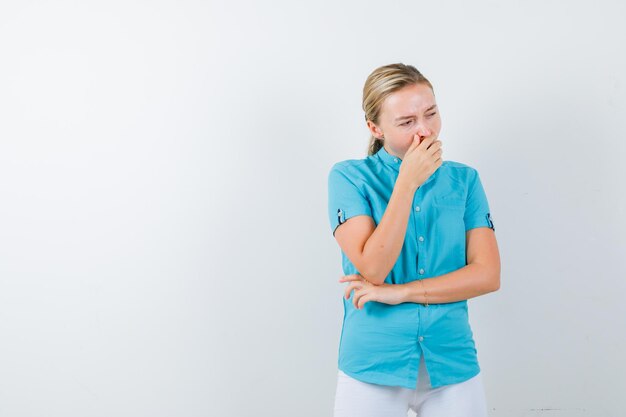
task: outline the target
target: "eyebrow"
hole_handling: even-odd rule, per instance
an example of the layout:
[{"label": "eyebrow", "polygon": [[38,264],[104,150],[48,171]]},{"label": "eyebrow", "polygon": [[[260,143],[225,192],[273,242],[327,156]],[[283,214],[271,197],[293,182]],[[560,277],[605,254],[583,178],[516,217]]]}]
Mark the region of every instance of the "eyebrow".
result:
[{"label": "eyebrow", "polygon": [[[407,116],[403,116],[399,117],[394,120],[396,122],[405,119],[413,118],[415,116],[409,115]],[[425,110],[425,112],[427,112],[433,109],[438,106],[435,104],[434,104]]]}]

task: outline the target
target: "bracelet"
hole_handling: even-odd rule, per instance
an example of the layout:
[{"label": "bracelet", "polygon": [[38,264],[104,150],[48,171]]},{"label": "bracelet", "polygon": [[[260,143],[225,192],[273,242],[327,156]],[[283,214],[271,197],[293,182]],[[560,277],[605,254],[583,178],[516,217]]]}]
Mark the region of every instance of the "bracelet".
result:
[{"label": "bracelet", "polygon": [[423,279],[420,279],[420,281],[424,290],[425,303],[422,303],[423,306],[424,304],[427,308],[429,305],[427,299],[427,293],[425,287],[425,283],[424,285]]}]

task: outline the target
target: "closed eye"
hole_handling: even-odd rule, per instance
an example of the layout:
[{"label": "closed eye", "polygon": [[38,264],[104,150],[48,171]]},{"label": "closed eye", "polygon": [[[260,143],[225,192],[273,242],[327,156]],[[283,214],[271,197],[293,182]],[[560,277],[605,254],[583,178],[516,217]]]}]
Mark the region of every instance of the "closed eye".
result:
[{"label": "closed eye", "polygon": [[[400,124],[403,126],[407,126],[414,121],[410,120],[408,121]],[[434,112],[426,115],[429,117],[431,117],[437,114],[437,112]]]}]

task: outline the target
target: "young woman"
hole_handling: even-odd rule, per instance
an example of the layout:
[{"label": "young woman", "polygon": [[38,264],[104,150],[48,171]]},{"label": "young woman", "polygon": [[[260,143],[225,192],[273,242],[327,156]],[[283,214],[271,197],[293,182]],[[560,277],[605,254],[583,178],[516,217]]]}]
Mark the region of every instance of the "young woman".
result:
[{"label": "young woman", "polygon": [[341,161],[333,165],[328,176],[328,213],[333,234],[341,249],[344,275],[339,282],[348,282],[343,298],[344,317],[339,350],[338,373],[334,417],[404,417],[411,408],[420,417],[487,417],[487,409],[484,389],[468,314],[467,299],[496,291],[500,285],[500,259],[487,198],[476,169],[459,162],[443,160],[440,139],[441,121],[431,83],[412,65],[392,64],[375,69],[366,80],[363,92],[363,108],[367,125],[372,135],[367,158]]}]

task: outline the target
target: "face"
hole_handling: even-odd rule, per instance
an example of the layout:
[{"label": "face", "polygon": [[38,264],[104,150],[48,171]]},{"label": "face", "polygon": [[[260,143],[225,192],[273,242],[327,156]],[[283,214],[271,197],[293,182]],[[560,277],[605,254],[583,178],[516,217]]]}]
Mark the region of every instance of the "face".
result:
[{"label": "face", "polygon": [[414,135],[418,135],[422,139],[430,137],[438,138],[441,127],[441,120],[433,92],[428,85],[420,83],[409,85],[389,95],[383,103],[378,125],[369,120],[366,122],[373,136],[380,138],[384,136],[384,146],[388,153],[402,158],[412,143]]}]

